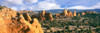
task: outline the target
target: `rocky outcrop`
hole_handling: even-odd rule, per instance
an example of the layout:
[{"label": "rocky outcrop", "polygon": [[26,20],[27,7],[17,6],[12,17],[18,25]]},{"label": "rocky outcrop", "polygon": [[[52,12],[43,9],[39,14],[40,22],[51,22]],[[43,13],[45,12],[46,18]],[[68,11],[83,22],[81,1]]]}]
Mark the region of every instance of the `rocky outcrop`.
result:
[{"label": "rocky outcrop", "polygon": [[90,14],[94,13],[94,14],[98,12],[92,11],[87,11],[85,12]]},{"label": "rocky outcrop", "polygon": [[58,18],[60,17],[57,17],[61,15],[60,14],[56,14],[55,17]]},{"label": "rocky outcrop", "polygon": [[60,14],[65,17],[66,16],[68,15],[68,10],[64,9],[64,11]]},{"label": "rocky outcrop", "polygon": [[76,11],[74,11],[73,16],[76,16]]},{"label": "rocky outcrop", "polygon": [[73,15],[71,11],[68,11],[68,17],[73,17]]},{"label": "rocky outcrop", "polygon": [[46,20],[54,21],[53,20],[53,18],[51,13],[46,13],[45,16]]},{"label": "rocky outcrop", "polygon": [[43,21],[44,20],[48,20],[52,21],[53,19],[52,14],[47,12],[44,10],[40,13],[39,14],[39,20]]},{"label": "rocky outcrop", "polygon": [[3,7],[0,11],[0,13],[2,17],[7,19],[8,17],[8,19],[12,17],[16,17],[16,12],[13,10],[9,8],[5,7]]},{"label": "rocky outcrop", "polygon": [[25,20],[30,21],[31,21],[31,19],[28,13],[24,13],[23,15],[25,19]]},{"label": "rocky outcrop", "polygon": [[17,11],[17,13],[31,13],[33,11],[26,10],[24,11]]},{"label": "rocky outcrop", "polygon": [[43,13],[44,12],[46,11],[41,11],[43,12],[39,13],[39,20],[41,21],[45,20],[45,17]]},{"label": "rocky outcrop", "polygon": [[[28,13],[23,14],[17,13],[15,12],[17,11],[14,11],[8,8],[6,8],[8,9],[4,8],[0,10],[0,22],[1,20],[0,25],[0,33],[43,33],[43,31],[41,27],[41,25],[35,17],[32,21],[29,15],[28,14]],[[8,15],[10,16],[5,16]]]},{"label": "rocky outcrop", "polygon": [[82,15],[85,15],[84,11],[83,13],[82,11]]},{"label": "rocky outcrop", "polygon": [[78,16],[80,16],[80,13],[78,13]]},{"label": "rocky outcrop", "polygon": [[[73,17],[73,13],[70,11],[65,9],[60,15],[62,15],[64,17]],[[74,12],[74,14],[75,14],[75,13]]]}]

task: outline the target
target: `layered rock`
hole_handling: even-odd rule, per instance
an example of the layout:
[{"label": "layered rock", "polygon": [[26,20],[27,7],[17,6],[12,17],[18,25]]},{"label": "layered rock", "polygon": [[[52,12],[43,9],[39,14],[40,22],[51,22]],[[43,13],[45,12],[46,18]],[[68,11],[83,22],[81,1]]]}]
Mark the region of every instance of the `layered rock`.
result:
[{"label": "layered rock", "polygon": [[[38,21],[35,17],[33,20],[30,20],[30,18],[28,14],[29,13],[23,14],[17,13],[16,12],[17,11],[14,11],[13,11],[8,8],[6,9],[1,9],[0,14],[0,22],[1,20],[0,25],[0,33],[43,33],[43,31],[41,27],[41,23],[40,25]],[[10,15],[8,16],[6,18],[6,15]],[[14,12],[16,13],[17,14],[14,14]],[[15,16],[12,16],[13,15]],[[27,20],[27,18],[28,18],[28,19]]]},{"label": "layered rock", "polygon": [[76,11],[74,11],[73,16],[76,16]]},{"label": "layered rock", "polygon": [[48,20],[52,21],[53,19],[52,14],[47,12],[44,10],[40,13],[39,14],[39,20],[43,21],[44,20]]}]

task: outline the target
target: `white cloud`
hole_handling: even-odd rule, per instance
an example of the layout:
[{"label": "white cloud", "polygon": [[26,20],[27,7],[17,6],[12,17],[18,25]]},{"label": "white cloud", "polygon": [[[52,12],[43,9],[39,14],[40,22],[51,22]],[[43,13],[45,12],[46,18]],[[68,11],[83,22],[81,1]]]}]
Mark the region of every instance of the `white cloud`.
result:
[{"label": "white cloud", "polygon": [[16,7],[12,7],[10,8],[16,11],[19,9]]},{"label": "white cloud", "polygon": [[94,8],[100,8],[100,3],[95,4],[97,5],[91,6]]},{"label": "white cloud", "polygon": [[57,9],[61,8],[60,5],[57,4],[52,1],[47,1],[49,0],[40,2],[37,4],[31,7],[30,8],[30,9],[39,10],[48,10],[53,9]]},{"label": "white cloud", "polygon": [[7,2],[15,4],[22,4],[23,2],[23,0],[4,0]]},{"label": "white cloud", "polygon": [[100,8],[100,3],[97,3],[97,4],[90,7],[82,6],[77,6],[69,7],[66,9],[93,9]]},{"label": "white cloud", "polygon": [[95,9],[91,7],[79,6],[74,6],[72,7],[67,8],[70,9]]},{"label": "white cloud", "polygon": [[[34,10],[44,10],[57,9],[62,9],[60,5],[56,4],[56,1],[54,0],[46,0],[42,1],[34,0],[3,0],[3,1],[0,0],[1,1],[0,4],[1,5],[6,6],[15,10],[31,10],[29,9]],[[78,6],[66,7],[69,9],[91,9],[100,8],[100,3],[97,3],[97,4],[90,7],[82,6]],[[62,3],[63,3],[63,2],[62,1]],[[34,4],[35,3],[37,4]],[[69,2],[69,4],[70,4],[70,3]],[[66,4],[66,6],[67,6],[67,5]]]},{"label": "white cloud", "polygon": [[26,7],[20,7],[20,10],[26,10]]},{"label": "white cloud", "polygon": [[24,0],[24,2],[28,3],[26,4],[34,3],[38,2],[38,0]]}]

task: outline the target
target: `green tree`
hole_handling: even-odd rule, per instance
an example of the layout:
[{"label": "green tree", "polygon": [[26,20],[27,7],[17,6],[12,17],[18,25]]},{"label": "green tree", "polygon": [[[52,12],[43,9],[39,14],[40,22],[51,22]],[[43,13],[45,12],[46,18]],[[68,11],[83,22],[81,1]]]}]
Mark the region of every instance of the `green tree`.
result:
[{"label": "green tree", "polygon": [[92,27],[89,27],[89,31],[87,32],[92,33],[91,28]]}]

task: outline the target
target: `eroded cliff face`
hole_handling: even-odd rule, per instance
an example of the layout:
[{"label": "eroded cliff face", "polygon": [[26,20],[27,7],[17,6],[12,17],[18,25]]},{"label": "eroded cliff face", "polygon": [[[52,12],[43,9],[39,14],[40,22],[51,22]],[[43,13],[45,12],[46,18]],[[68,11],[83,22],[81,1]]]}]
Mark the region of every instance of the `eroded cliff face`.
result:
[{"label": "eroded cliff face", "polygon": [[43,21],[44,20],[48,20],[53,21],[53,19],[52,14],[47,12],[44,10],[40,13],[39,14],[39,20]]},{"label": "eroded cliff face", "polygon": [[18,13],[15,11],[11,9],[7,8],[2,8],[0,11],[0,33],[43,33],[43,31],[41,27],[41,25],[37,19],[35,18],[31,19],[29,15],[27,14],[29,13],[22,14]]}]

